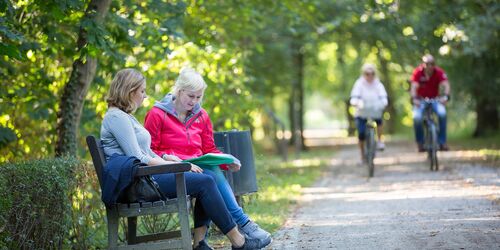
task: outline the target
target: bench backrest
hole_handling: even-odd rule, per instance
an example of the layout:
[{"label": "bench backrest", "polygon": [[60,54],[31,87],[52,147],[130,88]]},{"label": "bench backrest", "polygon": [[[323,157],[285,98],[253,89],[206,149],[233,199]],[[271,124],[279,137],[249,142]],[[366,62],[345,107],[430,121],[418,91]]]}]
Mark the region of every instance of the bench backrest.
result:
[{"label": "bench backrest", "polygon": [[102,173],[104,168],[105,162],[105,158],[104,154],[100,140],[96,139],[94,136],[90,135],[86,137],[87,146],[88,146],[93,163],[100,184],[102,185]]}]

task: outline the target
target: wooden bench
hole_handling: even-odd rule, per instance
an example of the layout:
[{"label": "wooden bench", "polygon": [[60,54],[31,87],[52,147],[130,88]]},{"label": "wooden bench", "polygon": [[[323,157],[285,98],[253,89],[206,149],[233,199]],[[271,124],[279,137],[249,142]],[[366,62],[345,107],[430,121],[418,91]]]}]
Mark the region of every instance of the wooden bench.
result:
[{"label": "wooden bench", "polygon": [[[192,249],[192,240],[189,222],[189,215],[190,199],[186,192],[186,188],[184,172],[189,171],[191,167],[189,163],[179,163],[177,164],[139,167],[136,176],[151,175],[165,173],[175,173],[177,198],[165,201],[161,201],[144,203],[116,204],[110,207],[106,207],[107,224],[108,232],[108,248],[113,249],[184,249]],[[137,216],[165,214],[166,213],[178,213],[181,230],[140,236],[137,235]],[[101,143],[93,136],[88,136],[86,140],[100,184],[102,184],[102,175],[105,164],[105,159]],[[126,233],[127,245],[121,246],[118,245],[118,234],[119,218],[127,217],[128,232]]]}]

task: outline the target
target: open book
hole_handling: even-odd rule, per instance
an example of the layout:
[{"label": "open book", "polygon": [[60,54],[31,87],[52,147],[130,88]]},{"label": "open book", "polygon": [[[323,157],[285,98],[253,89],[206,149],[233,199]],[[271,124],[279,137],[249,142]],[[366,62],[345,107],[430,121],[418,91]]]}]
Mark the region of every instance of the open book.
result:
[{"label": "open book", "polygon": [[199,157],[183,160],[183,162],[187,162],[195,164],[199,166],[218,166],[228,164],[232,164],[234,163],[238,165],[242,165],[238,159],[233,156],[229,154],[219,153],[208,153]]}]

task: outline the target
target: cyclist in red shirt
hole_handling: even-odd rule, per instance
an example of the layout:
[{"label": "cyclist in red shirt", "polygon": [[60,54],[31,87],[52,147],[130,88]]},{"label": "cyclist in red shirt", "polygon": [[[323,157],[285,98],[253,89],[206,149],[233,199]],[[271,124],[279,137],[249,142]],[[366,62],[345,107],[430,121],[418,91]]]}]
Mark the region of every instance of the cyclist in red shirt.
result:
[{"label": "cyclist in red shirt", "polygon": [[446,110],[445,106],[449,98],[450,90],[450,85],[444,70],[435,65],[435,61],[432,55],[427,54],[422,57],[422,64],[415,69],[410,80],[411,82],[411,89],[410,91],[413,103],[413,117],[416,141],[418,145],[419,152],[423,152],[424,150],[423,146],[424,140],[422,120],[423,120],[423,112],[425,107],[420,103],[420,99],[425,98],[435,98],[439,97],[440,87],[442,87],[443,97],[439,98],[440,102],[433,103],[432,107],[433,111],[437,114],[439,122],[439,127],[438,142],[440,145],[440,150],[446,151],[449,149],[446,143]]}]

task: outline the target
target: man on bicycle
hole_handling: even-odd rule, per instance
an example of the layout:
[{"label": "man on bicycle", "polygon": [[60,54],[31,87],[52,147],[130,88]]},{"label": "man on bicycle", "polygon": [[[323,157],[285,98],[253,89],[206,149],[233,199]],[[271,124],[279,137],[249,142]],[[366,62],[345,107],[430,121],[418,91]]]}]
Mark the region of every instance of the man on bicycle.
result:
[{"label": "man on bicycle", "polygon": [[438,137],[439,149],[445,151],[449,149],[446,143],[446,110],[445,105],[449,99],[450,87],[447,77],[443,69],[440,68],[435,65],[435,61],[432,55],[427,54],[422,57],[422,63],[414,71],[411,78],[411,88],[410,92],[413,104],[413,118],[416,141],[418,145],[418,152],[425,152],[423,145],[424,143],[423,120],[423,114],[425,106],[419,101],[424,98],[438,98],[440,87],[443,87],[443,96],[439,98],[439,102],[432,103],[432,109],[437,115],[439,122],[439,132]]},{"label": "man on bicycle", "polygon": [[383,112],[388,103],[387,94],[385,88],[376,75],[376,67],[372,64],[365,64],[362,68],[362,74],[356,81],[351,91],[350,104],[356,108],[355,115],[355,119],[358,132],[359,145],[362,161],[365,162],[365,152],[364,147],[365,139],[365,133],[368,119],[373,119],[377,124],[377,134],[378,136],[377,149],[382,150],[386,147],[382,141],[382,118]]}]

